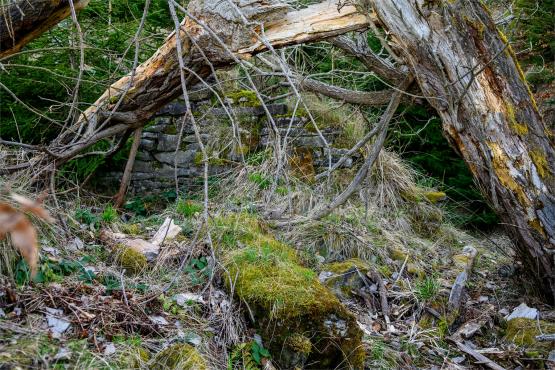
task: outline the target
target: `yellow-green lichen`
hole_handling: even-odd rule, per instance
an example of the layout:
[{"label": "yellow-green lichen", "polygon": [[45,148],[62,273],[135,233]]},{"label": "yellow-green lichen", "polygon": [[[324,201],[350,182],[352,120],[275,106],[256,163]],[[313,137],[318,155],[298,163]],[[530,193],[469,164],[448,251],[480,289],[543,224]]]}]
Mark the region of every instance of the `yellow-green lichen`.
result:
[{"label": "yellow-green lichen", "polygon": [[425,198],[433,204],[435,204],[446,199],[446,197],[447,197],[445,192],[437,191],[427,191],[429,192],[424,192],[424,194]]},{"label": "yellow-green lichen", "polygon": [[132,347],[123,351],[119,357],[118,364],[118,368],[135,369],[139,369],[144,368],[146,363],[150,360],[150,352],[142,347]]},{"label": "yellow-green lichen", "polygon": [[136,274],[140,272],[145,269],[148,264],[146,257],[141,253],[133,249],[124,245],[118,245],[116,248],[117,254],[117,262],[120,266],[126,270],[126,273],[132,274]]},{"label": "yellow-green lichen", "polygon": [[531,101],[532,105],[536,112],[540,112],[539,111],[537,104],[531,90],[530,86],[527,82],[524,72],[512,47],[511,46],[509,41],[506,35],[497,27],[498,34],[501,40],[507,45],[506,50],[506,54],[511,57],[513,61],[518,73],[520,78],[524,84],[526,88]]},{"label": "yellow-green lichen", "polygon": [[462,17],[466,23],[476,31],[479,39],[483,39],[484,35],[485,25],[479,20],[473,20],[466,16]]},{"label": "yellow-green lichen", "polygon": [[452,260],[456,267],[460,269],[464,269],[470,263],[472,259],[471,258],[468,254],[457,254],[452,257]]},{"label": "yellow-green lichen", "polygon": [[132,224],[123,224],[121,227],[122,232],[123,232],[130,235],[137,235],[141,234],[141,228],[140,224],[136,223]]},{"label": "yellow-green lichen", "polygon": [[548,162],[546,158],[546,156],[544,152],[538,149],[535,149],[530,151],[530,157],[535,166],[539,176],[543,178],[546,178],[551,174]]},{"label": "yellow-green lichen", "polygon": [[517,135],[522,136],[526,135],[528,132],[528,128],[526,124],[524,123],[519,123],[516,118],[514,107],[513,105],[509,103],[505,103],[507,117],[508,119],[510,128],[514,131]]},{"label": "yellow-green lichen", "polygon": [[170,370],[174,369],[178,370],[204,370],[208,369],[205,360],[195,348],[188,344],[175,344],[158,353],[154,359],[151,369],[163,369]]},{"label": "yellow-green lichen", "polygon": [[336,274],[343,274],[348,272],[356,268],[360,271],[365,274],[369,269],[369,265],[360,259],[356,258],[352,258],[344,261],[326,264],[322,267],[322,271],[327,271],[332,272]]},{"label": "yellow-green lichen", "polygon": [[407,260],[408,255],[409,254],[405,251],[401,249],[397,248],[392,248],[389,250],[389,254],[392,259],[397,261],[404,262],[406,258]]}]

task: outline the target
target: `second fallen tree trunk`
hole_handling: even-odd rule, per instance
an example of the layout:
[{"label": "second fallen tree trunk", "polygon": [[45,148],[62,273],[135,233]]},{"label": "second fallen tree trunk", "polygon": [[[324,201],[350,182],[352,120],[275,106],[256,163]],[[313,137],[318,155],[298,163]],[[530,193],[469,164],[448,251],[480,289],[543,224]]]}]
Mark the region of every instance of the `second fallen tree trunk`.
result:
[{"label": "second fallen tree trunk", "polygon": [[420,86],[422,93],[442,118],[444,134],[468,165],[482,193],[492,206],[517,245],[517,251],[529,274],[536,280],[539,292],[553,299],[555,295],[555,145],[552,134],[544,124],[516,59],[505,37],[498,30],[484,4],[477,0],[464,0],[444,2],[420,2],[408,0],[370,1],[384,28],[392,35]]},{"label": "second fallen tree trunk", "polygon": [[73,6],[76,12],[82,9],[89,3],[89,0],[8,0],[7,3],[2,2],[0,6],[0,59],[18,52],[28,43],[56,25],[71,14],[71,1],[73,2]]}]

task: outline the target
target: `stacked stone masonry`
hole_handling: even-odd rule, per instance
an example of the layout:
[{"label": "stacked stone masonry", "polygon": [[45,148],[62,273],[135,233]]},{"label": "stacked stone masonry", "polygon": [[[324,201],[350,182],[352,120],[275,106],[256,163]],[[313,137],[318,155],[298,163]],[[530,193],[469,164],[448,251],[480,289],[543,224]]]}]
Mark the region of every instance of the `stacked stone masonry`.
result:
[{"label": "stacked stone masonry", "polygon": [[[267,109],[272,116],[275,126],[271,124],[265,109],[261,106],[243,107],[230,104],[226,108],[208,108],[210,101],[195,103],[194,113],[200,132],[200,137],[204,144],[209,144],[214,137],[213,132],[215,126],[223,127],[228,126],[229,132],[229,142],[233,140],[231,121],[228,114],[232,110],[238,124],[241,139],[244,143],[243,158],[274,145],[276,138],[274,127],[279,131],[281,145],[286,144],[287,152],[292,158],[301,153],[308,154],[310,165],[317,173],[329,166],[329,154],[331,150],[332,164],[336,162],[348,151],[332,147],[338,133],[330,129],[321,130],[325,142],[304,117],[289,117],[286,105],[280,104],[267,105]],[[174,102],[161,110],[151,124],[147,125],[143,131],[138,153],[134,165],[129,189],[132,194],[158,193],[174,189],[176,178],[180,186],[192,191],[202,187],[202,154],[190,120],[181,128],[185,110],[184,103]],[[217,161],[209,160],[209,176],[223,175],[239,163],[242,157],[235,150],[229,150]],[[121,178],[123,172],[109,172],[104,175],[104,182],[109,185],[116,185]],[[343,167],[351,167],[355,156],[344,162]]]}]

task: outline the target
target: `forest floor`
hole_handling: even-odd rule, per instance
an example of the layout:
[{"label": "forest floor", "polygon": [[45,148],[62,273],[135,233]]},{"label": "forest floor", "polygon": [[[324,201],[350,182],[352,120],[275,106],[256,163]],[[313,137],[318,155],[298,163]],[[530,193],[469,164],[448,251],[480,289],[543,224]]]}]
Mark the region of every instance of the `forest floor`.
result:
[{"label": "forest floor", "polygon": [[[315,284],[326,286],[354,316],[361,333],[367,369],[553,368],[553,342],[539,342],[537,335],[555,333],[555,316],[531,288],[524,285],[525,272],[513,255],[511,241],[498,229],[478,236],[453,226],[431,190],[409,186],[420,196],[408,198],[399,182],[381,181],[371,204],[354,201],[320,221],[311,221],[299,226],[277,229],[263,221],[270,207],[264,200],[268,190],[257,179],[239,174],[233,179],[237,191],[215,194],[210,204],[211,222],[203,222],[203,203],[194,195],[176,202],[157,195],[130,199],[124,211],[117,211],[90,195],[58,199],[60,206],[49,210],[59,221],[55,224],[36,223],[40,235],[41,261],[38,275],[30,285],[28,267],[4,240],[1,252],[0,317],[0,368],[164,368],[207,369],[280,368],[280,357],[257,327],[254,309],[240,275],[235,296],[225,278],[230,269],[220,251],[225,246],[249,248],[261,238],[272,248],[292,248]],[[175,223],[158,244],[160,248],[152,254],[142,254],[127,246],[150,242],[170,218]],[[300,183],[289,195],[302,205],[307,186]],[[467,273],[459,304],[452,286]],[[311,367],[306,358],[297,361],[297,368]],[[270,294],[253,282],[254,294]],[[285,264],[275,263],[270,269],[281,269]]]}]

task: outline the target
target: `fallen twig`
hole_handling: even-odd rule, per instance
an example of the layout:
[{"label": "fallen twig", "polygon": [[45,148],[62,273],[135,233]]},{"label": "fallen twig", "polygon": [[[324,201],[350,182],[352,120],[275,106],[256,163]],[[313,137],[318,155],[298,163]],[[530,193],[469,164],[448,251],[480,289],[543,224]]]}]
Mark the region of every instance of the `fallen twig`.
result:
[{"label": "fallen twig", "polygon": [[536,336],[536,340],[541,341],[555,341],[555,333],[551,334],[544,334]]},{"label": "fallen twig", "polygon": [[451,339],[457,346],[460,350],[466,353],[471,356],[475,359],[481,364],[495,370],[506,370],[504,368],[488,358],[475,350],[471,348],[462,342]]}]

